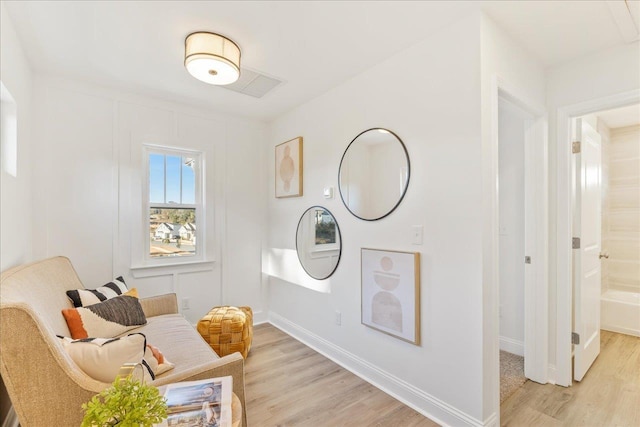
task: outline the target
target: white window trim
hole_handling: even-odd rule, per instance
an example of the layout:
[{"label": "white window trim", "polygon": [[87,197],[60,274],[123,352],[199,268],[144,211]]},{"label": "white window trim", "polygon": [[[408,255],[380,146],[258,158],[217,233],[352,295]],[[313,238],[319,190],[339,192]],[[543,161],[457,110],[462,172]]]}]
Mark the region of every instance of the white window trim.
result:
[{"label": "white window trim", "polygon": [[[141,225],[143,244],[142,248],[143,252],[140,265],[132,265],[130,269],[134,271],[149,268],[184,265],[210,264],[214,261],[205,259],[206,252],[206,203],[204,198],[206,181],[206,170],[205,157],[203,151],[182,148],[178,148],[146,143],[143,146],[143,159],[144,179],[142,183],[142,206]],[[196,252],[193,256],[173,257],[151,257],[149,253],[150,242],[149,223],[149,213],[152,206],[163,208],[196,208]],[[181,204],[151,203],[149,197],[149,181],[150,177],[149,158],[150,153],[169,155],[176,155],[193,157],[199,166],[195,168],[195,204]]]},{"label": "white window trim", "polygon": [[0,140],[0,169],[10,177],[17,178],[18,160],[18,128],[17,105],[15,100],[4,84],[0,81]]},{"label": "white window trim", "polygon": [[[335,251],[339,251],[339,244],[337,240],[337,237],[339,234],[337,225],[334,221],[334,225],[336,230],[336,243],[315,244],[316,229],[316,225],[315,220],[312,216],[309,223],[309,232],[311,237],[310,242],[313,242],[309,248],[309,252],[312,258],[323,257],[329,256],[327,252]],[[321,209],[316,208],[317,211]]]}]

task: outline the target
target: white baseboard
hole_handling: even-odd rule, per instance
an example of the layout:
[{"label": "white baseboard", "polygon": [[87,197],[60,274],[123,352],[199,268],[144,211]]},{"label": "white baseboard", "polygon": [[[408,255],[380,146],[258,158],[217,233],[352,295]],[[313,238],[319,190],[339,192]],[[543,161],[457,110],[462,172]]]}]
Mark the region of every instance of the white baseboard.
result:
[{"label": "white baseboard", "polygon": [[500,350],[502,350],[514,354],[524,357],[524,342],[515,340],[504,336],[499,336],[499,342]]},{"label": "white baseboard", "polygon": [[444,426],[492,427],[496,424],[498,417],[494,414],[488,418],[485,422],[481,421],[434,397],[399,378],[375,366],[355,355],[301,327],[276,313],[269,312],[269,322],[274,326],[328,358],[349,371],[432,420]]},{"label": "white baseboard", "polygon": [[268,313],[264,311],[260,310],[261,311],[255,311],[253,314],[253,323],[254,325],[258,325],[264,323],[268,323],[269,319],[268,318]]},{"label": "white baseboard", "polygon": [[557,375],[557,369],[555,365],[549,364],[548,369],[548,383],[555,385],[558,383],[556,383]]},{"label": "white baseboard", "polygon": [[601,329],[612,332],[629,335],[631,336],[640,337],[640,330],[629,328],[613,325],[605,324],[601,324]]},{"label": "white baseboard", "polygon": [[11,406],[3,423],[2,422],[2,427],[18,427],[19,425],[19,421],[14,409],[13,406]]},{"label": "white baseboard", "polygon": [[499,427],[499,421],[498,414],[494,412],[494,413],[489,416],[485,421],[484,423],[484,427]]}]

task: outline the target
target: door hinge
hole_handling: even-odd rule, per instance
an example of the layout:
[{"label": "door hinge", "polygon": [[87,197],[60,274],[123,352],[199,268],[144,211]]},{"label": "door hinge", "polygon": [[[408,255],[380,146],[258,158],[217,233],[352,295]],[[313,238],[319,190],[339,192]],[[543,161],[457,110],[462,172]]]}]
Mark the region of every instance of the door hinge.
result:
[{"label": "door hinge", "polygon": [[579,141],[573,141],[572,144],[572,152],[573,154],[580,153],[581,151],[581,142]]},{"label": "door hinge", "polygon": [[531,264],[531,257],[529,256],[525,256],[525,264]]},{"label": "door hinge", "polygon": [[580,239],[579,237],[576,237],[572,238],[572,248],[575,249],[579,249],[580,247]]},{"label": "door hinge", "polygon": [[580,336],[578,333],[574,332],[572,332],[571,335],[571,343],[577,345],[581,344],[580,343]]}]

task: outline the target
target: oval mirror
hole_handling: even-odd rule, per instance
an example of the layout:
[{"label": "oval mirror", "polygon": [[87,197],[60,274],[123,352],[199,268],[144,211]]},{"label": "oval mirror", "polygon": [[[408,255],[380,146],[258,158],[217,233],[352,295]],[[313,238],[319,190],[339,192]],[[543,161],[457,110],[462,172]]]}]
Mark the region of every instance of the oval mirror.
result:
[{"label": "oval mirror", "polygon": [[341,254],[341,237],[338,225],[333,215],[326,209],[320,206],[313,206],[305,211],[298,224],[296,239],[296,248],[298,257],[304,269],[312,278],[320,280],[330,277],[337,267]]},{"label": "oval mirror", "polygon": [[352,214],[361,219],[371,221],[381,219],[388,215],[399,205],[405,194],[408,187],[410,172],[410,165],[408,153],[403,143],[397,135],[391,131],[381,128],[374,128],[362,132],[353,139],[345,151],[340,164],[339,173],[339,188],[342,201]]}]

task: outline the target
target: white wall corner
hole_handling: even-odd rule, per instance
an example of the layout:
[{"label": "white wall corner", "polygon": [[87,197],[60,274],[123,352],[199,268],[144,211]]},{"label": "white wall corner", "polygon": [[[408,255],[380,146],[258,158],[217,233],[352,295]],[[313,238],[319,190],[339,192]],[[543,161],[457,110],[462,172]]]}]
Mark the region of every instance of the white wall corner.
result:
[{"label": "white wall corner", "polygon": [[498,426],[498,417],[495,412],[484,422],[477,419],[467,414],[397,377],[385,371],[357,356],[284,318],[276,313],[269,312],[269,323],[361,378],[391,396],[425,416],[443,426],[472,426],[477,427],[492,426]]},{"label": "white wall corner", "polygon": [[635,21],[633,16],[626,1],[609,1],[611,0],[605,2],[607,5],[624,41],[627,43],[631,43],[640,39],[640,28],[637,27],[640,23]]},{"label": "white wall corner", "polygon": [[500,424],[498,414],[494,412],[485,420],[483,425],[486,427],[499,427]]},{"label": "white wall corner", "polygon": [[267,323],[269,322],[269,313],[263,310],[258,310],[253,312],[253,324],[256,325]]},{"label": "white wall corner", "polygon": [[549,364],[548,367],[548,377],[547,379],[549,384],[557,385],[556,379],[557,373],[557,369],[555,365],[553,364]]}]

